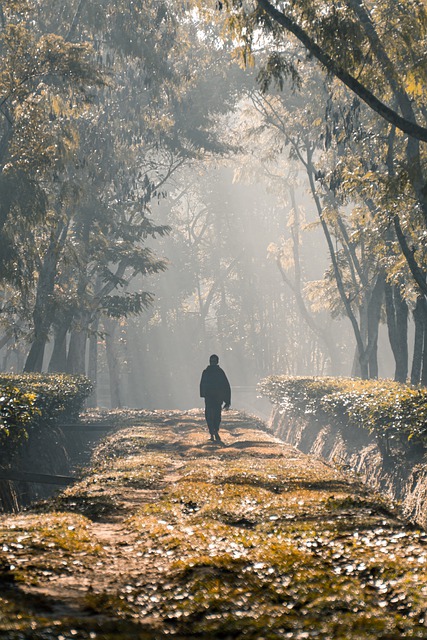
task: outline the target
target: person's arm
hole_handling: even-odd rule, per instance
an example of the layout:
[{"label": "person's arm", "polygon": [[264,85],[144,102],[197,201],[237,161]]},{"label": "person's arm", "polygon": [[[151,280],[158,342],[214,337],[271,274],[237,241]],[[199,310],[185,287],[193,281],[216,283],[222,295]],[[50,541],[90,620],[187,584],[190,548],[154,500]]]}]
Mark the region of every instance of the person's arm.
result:
[{"label": "person's arm", "polygon": [[205,372],[204,370],[201,377],[200,386],[200,397],[202,397],[204,398],[206,393],[205,384],[206,379]]},{"label": "person's arm", "polygon": [[230,407],[231,403],[231,387],[229,383],[228,379],[225,373],[224,374],[224,408],[228,409]]}]

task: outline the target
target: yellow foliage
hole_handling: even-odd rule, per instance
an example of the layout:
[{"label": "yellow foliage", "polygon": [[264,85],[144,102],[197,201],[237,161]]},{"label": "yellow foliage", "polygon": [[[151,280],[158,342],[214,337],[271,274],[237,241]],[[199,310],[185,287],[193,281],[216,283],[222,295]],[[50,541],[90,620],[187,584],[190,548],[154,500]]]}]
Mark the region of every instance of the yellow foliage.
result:
[{"label": "yellow foliage", "polygon": [[279,250],[279,248],[277,244],[275,243],[270,243],[267,248],[267,253],[269,257],[276,258],[278,254]]},{"label": "yellow foliage", "polygon": [[406,90],[412,97],[417,98],[421,97],[426,93],[425,89],[425,85],[422,81],[420,77],[418,77],[415,73],[411,71],[407,75],[405,84]]}]

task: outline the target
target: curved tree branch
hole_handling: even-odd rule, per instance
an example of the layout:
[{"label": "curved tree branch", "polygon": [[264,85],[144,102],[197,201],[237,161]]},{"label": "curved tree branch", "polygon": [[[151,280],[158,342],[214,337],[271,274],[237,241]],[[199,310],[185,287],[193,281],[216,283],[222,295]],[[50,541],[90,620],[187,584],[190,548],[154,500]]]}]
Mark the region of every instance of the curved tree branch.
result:
[{"label": "curved tree branch", "polygon": [[274,20],[295,36],[317,60],[331,73],[340,80],[354,93],[373,110],[385,120],[409,136],[422,141],[427,142],[427,128],[421,126],[403,117],[385,104],[353,76],[344,69],[325,51],[310,37],[308,33],[297,24],[293,20],[277,9],[267,0],[257,0],[258,5]]}]

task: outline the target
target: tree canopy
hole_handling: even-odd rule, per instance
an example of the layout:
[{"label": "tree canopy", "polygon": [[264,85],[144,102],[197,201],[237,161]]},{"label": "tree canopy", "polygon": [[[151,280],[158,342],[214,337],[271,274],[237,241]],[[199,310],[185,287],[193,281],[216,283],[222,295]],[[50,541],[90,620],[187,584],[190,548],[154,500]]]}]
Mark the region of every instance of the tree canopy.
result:
[{"label": "tree canopy", "polygon": [[[345,371],[364,377],[380,376],[382,353],[388,350],[397,380],[427,382],[427,248],[426,63],[427,15],[425,5],[415,0],[374,3],[367,0],[304,1],[232,0],[187,3],[93,0],[21,0],[0,3],[0,342],[5,366],[27,369],[88,373],[94,379],[109,369],[115,404],[120,404],[120,371],[138,371],[151,389],[155,380],[135,358],[157,367],[160,349],[176,350],[175,367],[185,351],[227,344],[228,356],[236,372],[249,359],[252,364],[240,376],[252,385],[257,375]],[[411,362],[409,333],[415,333]]]}]

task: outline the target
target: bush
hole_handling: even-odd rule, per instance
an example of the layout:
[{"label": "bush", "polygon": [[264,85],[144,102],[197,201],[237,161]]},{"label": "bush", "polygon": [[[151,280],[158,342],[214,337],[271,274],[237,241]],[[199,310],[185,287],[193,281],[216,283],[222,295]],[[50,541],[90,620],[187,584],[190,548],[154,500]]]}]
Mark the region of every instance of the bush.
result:
[{"label": "bush", "polygon": [[19,388],[10,384],[5,386],[1,385],[0,398],[0,447],[3,449],[7,443],[8,446],[17,446],[19,442],[27,438],[27,426],[40,414],[35,405],[36,398],[36,394],[28,393],[23,393]]},{"label": "bush", "polygon": [[92,389],[92,385],[88,379],[83,376],[71,376],[63,374],[48,375],[40,374],[30,374],[16,375],[0,374],[0,444],[4,453],[5,446],[9,451],[15,448],[28,437],[28,432],[30,428],[46,426],[57,422],[64,416],[68,420],[76,419],[85,401]]},{"label": "bush", "polygon": [[389,380],[365,380],[344,378],[326,378],[273,376],[263,380],[260,384],[260,391],[282,410],[292,416],[306,416],[311,414],[319,418],[335,418],[346,423],[350,427],[362,428],[372,433],[379,439],[408,441],[413,439],[427,447],[427,388],[416,388]]}]

